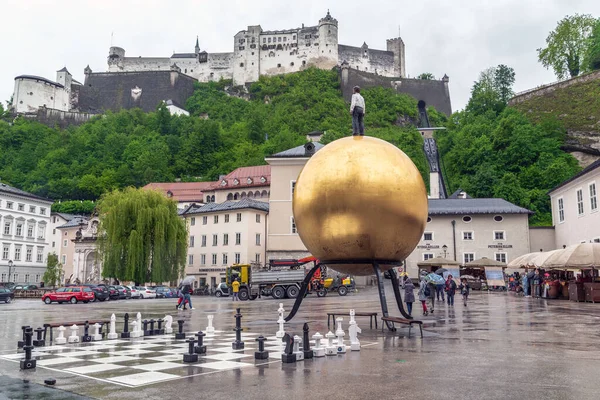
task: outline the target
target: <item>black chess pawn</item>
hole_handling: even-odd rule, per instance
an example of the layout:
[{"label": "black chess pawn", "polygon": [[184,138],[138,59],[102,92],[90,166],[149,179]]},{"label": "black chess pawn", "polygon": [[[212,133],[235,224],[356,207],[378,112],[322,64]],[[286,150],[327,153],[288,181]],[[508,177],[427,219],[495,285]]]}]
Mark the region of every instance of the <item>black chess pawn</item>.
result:
[{"label": "black chess pawn", "polygon": [[129,315],[127,312],[124,316],[124,328],[122,333],[121,334],[121,338],[130,338],[129,325]]},{"label": "black chess pawn", "polygon": [[183,331],[184,320],[179,320],[177,321],[178,325],[178,333],[176,333],[175,338],[175,339],[182,340],[180,339],[185,339],[185,334]]},{"label": "black chess pawn", "polygon": [[44,328],[38,327],[39,328],[35,329],[36,334],[36,338],[37,339],[33,340],[33,346],[38,347],[44,347],[45,345],[45,341],[42,337],[42,333],[44,332]]},{"label": "black chess pawn", "polygon": [[32,349],[34,348],[33,343],[33,330],[31,327],[27,327],[24,331],[25,337],[23,349],[24,349],[25,355],[24,359],[20,361],[20,370],[35,369],[36,367],[36,360],[32,358]]},{"label": "black chess pawn", "polygon": [[30,327],[31,326],[23,326],[21,327],[22,331],[22,340],[18,341],[18,349],[22,349],[24,346],[25,345],[25,341],[26,335],[25,336],[26,329]]},{"label": "black chess pawn", "polygon": [[191,337],[185,341],[189,344],[189,352],[185,354],[183,354],[183,362],[188,363],[198,362],[198,354],[194,354],[194,349],[196,341],[193,337]]},{"label": "black chess pawn", "polygon": [[241,339],[241,330],[242,332],[241,324],[241,320],[242,316],[240,312],[240,308],[238,308],[237,307],[235,316],[236,322],[236,328],[235,326],[234,330],[236,333],[236,338],[234,342],[232,344],[232,348],[235,350],[240,350],[244,349],[244,343]]},{"label": "black chess pawn", "polygon": [[297,361],[296,358],[296,354],[293,353],[294,340],[293,337],[286,333],[283,338],[282,340],[285,345],[284,352],[282,355],[282,362],[285,363],[294,363]]},{"label": "black chess pawn", "polygon": [[144,336],[151,336],[151,332],[148,330],[148,326],[149,322],[148,320],[143,320],[143,328]]},{"label": "black chess pawn", "polygon": [[263,336],[262,335],[255,339],[258,343],[258,351],[255,352],[255,359],[260,360],[268,359],[269,355],[269,352],[264,349],[264,342],[268,340]]},{"label": "black chess pawn", "polygon": [[206,345],[203,344],[203,339],[206,334],[204,334],[201,330],[194,335],[197,337],[197,342],[198,344],[194,349],[195,354],[204,355],[206,354]]},{"label": "black chess pawn", "polygon": [[303,327],[303,347],[304,359],[312,359],[314,354],[313,351],[310,347],[309,336],[309,327],[307,323],[305,323]]},{"label": "black chess pawn", "polygon": [[84,334],[81,338],[81,340],[83,343],[92,341],[92,337],[89,334],[89,323],[90,322],[86,321],[84,327]]},{"label": "black chess pawn", "polygon": [[165,331],[163,327],[162,329],[162,324],[164,321],[163,319],[159,319],[157,320],[158,328],[155,332],[155,335],[164,335]]}]

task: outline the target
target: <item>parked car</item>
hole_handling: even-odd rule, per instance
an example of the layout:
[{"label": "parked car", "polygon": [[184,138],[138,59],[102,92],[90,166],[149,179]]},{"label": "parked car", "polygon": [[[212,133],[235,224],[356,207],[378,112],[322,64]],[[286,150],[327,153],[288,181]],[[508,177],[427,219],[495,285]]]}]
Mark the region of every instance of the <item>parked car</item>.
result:
[{"label": "parked car", "polygon": [[53,302],[57,302],[60,304],[64,302],[68,302],[75,304],[80,301],[87,303],[94,300],[95,296],[93,291],[90,287],[86,286],[75,286],[71,287],[66,287],[60,288],[54,291],[45,293],[42,297],[42,301],[47,304],[51,304]]},{"label": "parked car", "polygon": [[124,286],[129,289],[131,293],[131,298],[140,298],[140,293],[138,289],[134,286]]},{"label": "parked car", "polygon": [[140,297],[141,299],[150,298],[156,298],[157,294],[155,290],[154,290],[149,287],[137,286],[137,289],[140,293]]},{"label": "parked car", "polygon": [[82,286],[89,287],[94,293],[94,300],[92,301],[104,301],[108,299],[109,299],[109,291],[106,285],[96,284],[83,284],[79,285],[73,284],[68,284],[64,286],[67,287],[73,287]]},{"label": "parked car", "polygon": [[229,288],[225,282],[221,282],[217,287],[215,291],[215,296],[218,297],[225,297],[230,295],[230,293]]},{"label": "parked car", "polygon": [[15,290],[35,290],[39,288],[35,285],[25,284],[23,285],[17,285],[12,289]]},{"label": "parked car", "polygon": [[120,298],[120,294],[118,290],[115,286],[111,285],[107,286],[105,286],[107,289],[109,293],[109,299],[112,300],[117,300]]},{"label": "parked car", "polygon": [[2,301],[6,303],[11,303],[14,298],[14,292],[11,290],[7,288],[0,288],[0,301]]},{"label": "parked car", "polygon": [[176,297],[176,293],[174,293],[172,289],[167,287],[161,286],[154,288],[155,292],[156,290],[156,297],[159,298],[171,298]]},{"label": "parked car", "polygon": [[121,299],[126,299],[131,298],[131,291],[127,288],[121,285],[114,285],[111,287],[113,287],[117,290],[119,295],[118,298]]}]

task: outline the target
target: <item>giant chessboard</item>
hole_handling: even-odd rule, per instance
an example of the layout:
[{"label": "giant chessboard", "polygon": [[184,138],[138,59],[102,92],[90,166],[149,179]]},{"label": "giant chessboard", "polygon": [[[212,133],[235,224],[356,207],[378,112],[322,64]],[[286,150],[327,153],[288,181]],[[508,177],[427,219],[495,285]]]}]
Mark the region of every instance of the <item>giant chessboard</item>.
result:
[{"label": "giant chessboard", "polygon": [[[265,350],[269,350],[269,358],[265,360],[255,360],[254,353],[259,345],[255,340],[260,334],[242,332],[242,339],[245,343],[245,350],[232,350],[232,343],[235,339],[235,333],[217,331],[204,337],[204,343],[207,347],[207,355],[200,355],[198,363],[183,363],[183,354],[188,352],[189,346],[184,340],[175,340],[173,335],[147,336],[142,338],[106,340],[95,342],[47,346],[34,348],[33,356],[37,360],[37,367],[72,374],[127,387],[138,387],[171,380],[216,373],[221,371],[248,368],[259,368],[271,363],[281,362],[281,341],[272,336],[265,343]],[[0,359],[17,362],[23,358],[23,352],[18,354],[2,355]],[[191,332],[186,336],[193,337]]]}]

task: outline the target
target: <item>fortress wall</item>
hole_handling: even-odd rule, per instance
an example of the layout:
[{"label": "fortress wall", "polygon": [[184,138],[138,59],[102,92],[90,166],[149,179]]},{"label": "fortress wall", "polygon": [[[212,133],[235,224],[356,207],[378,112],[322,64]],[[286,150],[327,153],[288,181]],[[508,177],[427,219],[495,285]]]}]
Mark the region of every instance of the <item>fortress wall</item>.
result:
[{"label": "fortress wall", "polygon": [[166,70],[170,70],[171,58],[162,58],[140,57],[137,58],[133,57],[120,58],[116,66],[109,66],[109,72],[147,71]]},{"label": "fortress wall", "polygon": [[345,61],[349,64],[351,68],[376,74],[391,77],[395,76],[394,52],[369,49],[364,50],[363,48],[343,45],[338,45],[339,50],[338,61],[340,65]]},{"label": "fortress wall", "polygon": [[572,85],[590,81],[600,79],[600,70],[575,77],[564,81],[553,83],[519,93],[509,100],[508,104],[511,105],[517,104],[535,97],[543,96],[556,90],[568,87]]},{"label": "fortress wall", "polygon": [[51,108],[55,108],[67,110],[69,107],[68,101],[65,105],[63,100],[68,97],[68,93],[64,88],[53,85],[40,80],[19,78],[15,80],[15,87],[13,97],[13,102],[14,108],[17,113],[33,113],[37,112],[38,108],[43,106]]}]

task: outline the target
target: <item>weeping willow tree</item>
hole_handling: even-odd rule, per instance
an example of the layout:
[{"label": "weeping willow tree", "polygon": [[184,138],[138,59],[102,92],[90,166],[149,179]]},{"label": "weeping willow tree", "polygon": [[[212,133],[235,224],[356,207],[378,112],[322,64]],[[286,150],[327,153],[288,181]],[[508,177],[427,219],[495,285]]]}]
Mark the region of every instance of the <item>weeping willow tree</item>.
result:
[{"label": "weeping willow tree", "polygon": [[177,214],[177,203],[157,191],[128,188],[121,191],[114,191],[103,196],[97,207],[100,218],[99,246],[103,264],[102,276],[108,278],[116,278],[122,281],[133,281],[137,283],[152,282],[156,283],[175,280],[184,271],[187,252],[187,231],[185,223]]}]

